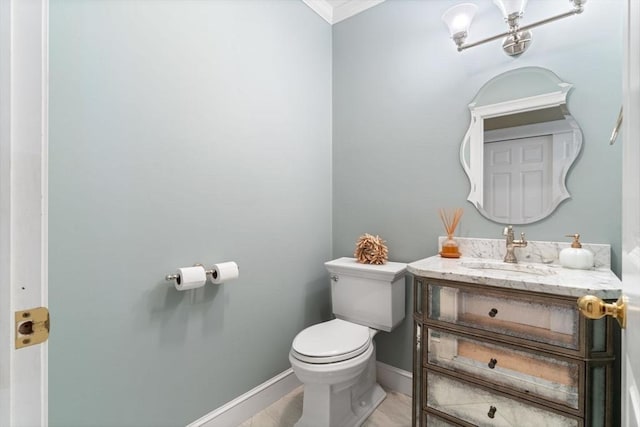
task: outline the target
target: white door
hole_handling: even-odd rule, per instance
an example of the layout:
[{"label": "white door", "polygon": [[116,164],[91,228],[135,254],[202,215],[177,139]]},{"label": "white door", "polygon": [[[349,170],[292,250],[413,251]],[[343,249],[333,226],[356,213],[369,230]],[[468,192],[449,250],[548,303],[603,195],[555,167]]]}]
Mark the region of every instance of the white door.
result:
[{"label": "white door", "polygon": [[15,312],[47,305],[47,171],[48,15],[48,0],[0,0],[0,426],[47,426],[47,343],[20,349],[15,348]]},{"label": "white door", "polygon": [[625,38],[624,94],[623,149],[623,207],[622,248],[623,264],[622,284],[628,307],[627,311],[628,319],[627,327],[622,334],[622,385],[621,389],[622,405],[622,425],[630,427],[640,426],[640,396],[638,388],[640,381],[640,3],[636,0],[627,0],[628,9]]}]

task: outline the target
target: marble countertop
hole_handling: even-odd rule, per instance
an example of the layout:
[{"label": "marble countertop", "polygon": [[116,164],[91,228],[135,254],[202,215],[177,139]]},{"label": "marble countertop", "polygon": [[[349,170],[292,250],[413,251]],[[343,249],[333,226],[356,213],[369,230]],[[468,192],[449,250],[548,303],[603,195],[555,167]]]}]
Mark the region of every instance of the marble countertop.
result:
[{"label": "marble countertop", "polygon": [[[522,247],[516,248],[515,253],[519,262],[523,262],[547,264],[559,264],[559,254],[562,249],[572,247],[569,241],[562,242],[544,241],[528,241],[526,247]],[[502,260],[506,251],[504,239],[475,238],[456,237],[455,241],[459,244],[459,249],[463,256],[487,259]],[[596,269],[605,268],[609,269],[611,265],[611,258],[610,256],[611,248],[609,244],[596,244],[583,242],[582,247],[594,253],[594,264]],[[446,238],[442,235],[439,239],[439,248]]]},{"label": "marble countertop", "polygon": [[[407,270],[414,275],[428,278],[450,280],[493,286],[502,288],[524,290],[558,295],[578,297],[589,294],[605,299],[617,299],[621,294],[621,282],[615,274],[607,267],[601,267],[588,270],[576,270],[564,268],[556,264],[546,264],[523,262],[514,265],[505,263],[501,260],[463,256],[457,259],[447,259],[437,255],[407,264]],[[508,269],[517,269],[520,271],[512,271]]]}]

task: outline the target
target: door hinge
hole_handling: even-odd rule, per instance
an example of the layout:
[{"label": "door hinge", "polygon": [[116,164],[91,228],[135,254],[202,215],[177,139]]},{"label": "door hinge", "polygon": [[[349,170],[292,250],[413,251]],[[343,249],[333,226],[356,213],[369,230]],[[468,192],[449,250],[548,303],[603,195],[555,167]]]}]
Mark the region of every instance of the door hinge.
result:
[{"label": "door hinge", "polygon": [[24,310],[15,312],[15,348],[18,349],[42,343],[48,339],[50,328],[50,318],[48,309],[43,307],[38,307],[32,309]]}]

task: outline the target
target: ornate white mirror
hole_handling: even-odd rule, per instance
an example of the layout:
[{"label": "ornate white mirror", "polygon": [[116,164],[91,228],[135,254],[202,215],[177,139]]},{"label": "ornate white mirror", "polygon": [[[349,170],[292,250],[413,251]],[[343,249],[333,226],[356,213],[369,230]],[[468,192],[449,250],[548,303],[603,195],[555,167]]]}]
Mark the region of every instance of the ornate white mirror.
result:
[{"label": "ornate white mirror", "polygon": [[576,121],[568,112],[566,100],[572,85],[561,80],[552,71],[539,67],[525,67],[506,72],[495,77],[484,85],[470,104],[471,122],[463,140],[460,151],[461,163],[470,181],[470,191],[468,199],[485,217],[498,223],[519,224],[533,223],[550,215],[562,201],[570,197],[565,184],[566,174],[579,154],[582,143],[582,133]]}]

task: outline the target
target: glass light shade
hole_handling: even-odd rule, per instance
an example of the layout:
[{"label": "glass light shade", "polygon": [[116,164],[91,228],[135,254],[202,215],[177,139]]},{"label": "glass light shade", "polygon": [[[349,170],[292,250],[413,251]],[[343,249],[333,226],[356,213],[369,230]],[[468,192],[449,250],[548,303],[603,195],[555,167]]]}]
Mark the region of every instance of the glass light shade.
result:
[{"label": "glass light shade", "polygon": [[527,4],[527,0],[493,0],[495,5],[500,9],[505,19],[510,15],[515,13],[519,14],[523,14]]},{"label": "glass light shade", "polygon": [[448,27],[451,36],[461,32],[468,32],[469,28],[477,10],[477,5],[470,3],[463,3],[454,6],[445,11],[442,17],[442,19]]}]

